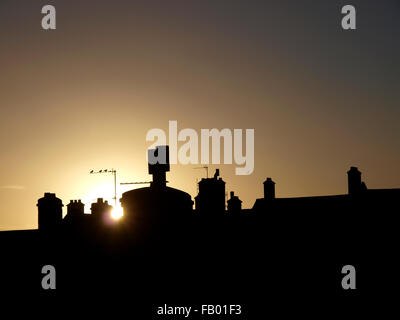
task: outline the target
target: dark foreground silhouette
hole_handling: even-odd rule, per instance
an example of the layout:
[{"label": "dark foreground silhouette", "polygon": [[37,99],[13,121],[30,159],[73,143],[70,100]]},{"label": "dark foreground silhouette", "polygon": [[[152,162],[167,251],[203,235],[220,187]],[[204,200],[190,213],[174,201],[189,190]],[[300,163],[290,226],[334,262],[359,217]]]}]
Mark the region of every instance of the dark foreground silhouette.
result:
[{"label": "dark foreground silhouette", "polygon": [[[110,220],[111,205],[101,199],[91,205],[91,214],[84,214],[84,205],[79,201],[71,201],[67,206],[67,216],[62,219],[62,201],[53,194],[48,193],[38,201],[39,230],[1,232],[1,291],[10,297],[16,294],[20,302],[22,295],[43,308],[54,307],[61,313],[75,313],[78,307],[91,316],[110,311],[114,314],[128,314],[139,319],[179,319],[185,316],[160,316],[156,314],[157,307],[166,304],[201,308],[201,304],[242,304],[242,317],[230,315],[227,319],[264,319],[277,312],[282,316],[318,313],[321,308],[336,313],[352,310],[358,312],[367,305],[383,299],[388,302],[395,297],[393,290],[399,282],[397,254],[399,240],[397,217],[399,210],[400,189],[369,190],[361,180],[361,173],[353,166],[348,172],[348,195],[291,198],[275,198],[275,182],[268,178],[264,183],[264,198],[257,199],[252,209],[242,209],[240,199],[232,193],[225,211],[225,182],[220,178],[218,169],[213,177],[200,180],[195,211],[189,194],[166,186],[167,164],[149,165],[149,171],[154,177],[150,186],[125,192],[120,200],[124,210],[124,217],[116,223]],[[41,272],[43,265],[53,265],[56,270],[56,290],[44,290],[41,285],[43,276]],[[343,290],[341,283],[344,276],[341,271],[344,265],[353,265],[356,270],[356,290]],[[203,316],[192,313],[191,319],[223,319],[223,316]]]}]

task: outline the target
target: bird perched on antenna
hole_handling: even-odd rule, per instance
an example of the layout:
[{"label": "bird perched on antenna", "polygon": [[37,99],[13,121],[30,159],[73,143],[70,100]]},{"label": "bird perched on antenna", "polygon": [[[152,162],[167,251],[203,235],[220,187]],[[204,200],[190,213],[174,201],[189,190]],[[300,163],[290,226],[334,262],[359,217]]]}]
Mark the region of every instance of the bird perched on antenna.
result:
[{"label": "bird perched on antenna", "polygon": [[115,207],[117,207],[117,199],[116,182],[116,177],[117,171],[114,169],[104,169],[97,171],[91,170],[90,173],[91,174],[110,173],[112,173],[114,176],[114,195],[113,199],[115,200]]}]

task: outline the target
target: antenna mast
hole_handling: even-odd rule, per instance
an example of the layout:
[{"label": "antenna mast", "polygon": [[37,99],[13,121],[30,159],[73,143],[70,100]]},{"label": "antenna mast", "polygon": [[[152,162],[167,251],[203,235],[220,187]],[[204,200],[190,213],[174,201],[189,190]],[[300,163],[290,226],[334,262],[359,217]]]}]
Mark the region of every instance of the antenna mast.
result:
[{"label": "antenna mast", "polygon": [[192,169],[206,169],[206,177],[208,178],[209,177],[208,172],[209,167],[207,166],[204,166],[200,167],[196,167]]},{"label": "antenna mast", "polygon": [[115,202],[115,209],[117,206],[117,200],[116,183],[116,170],[114,169],[106,169],[97,171],[92,170],[91,169],[90,174],[99,174],[108,173],[112,173],[114,177],[114,196],[113,198]]}]

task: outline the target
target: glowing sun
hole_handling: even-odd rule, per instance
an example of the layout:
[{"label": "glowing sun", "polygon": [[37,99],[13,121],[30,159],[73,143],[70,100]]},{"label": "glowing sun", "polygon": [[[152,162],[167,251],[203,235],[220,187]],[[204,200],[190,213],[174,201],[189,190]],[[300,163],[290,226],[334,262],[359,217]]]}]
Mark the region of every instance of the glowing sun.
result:
[{"label": "glowing sun", "polygon": [[122,207],[118,205],[117,207],[112,209],[111,215],[113,219],[117,220],[121,218],[123,215],[123,209]]}]

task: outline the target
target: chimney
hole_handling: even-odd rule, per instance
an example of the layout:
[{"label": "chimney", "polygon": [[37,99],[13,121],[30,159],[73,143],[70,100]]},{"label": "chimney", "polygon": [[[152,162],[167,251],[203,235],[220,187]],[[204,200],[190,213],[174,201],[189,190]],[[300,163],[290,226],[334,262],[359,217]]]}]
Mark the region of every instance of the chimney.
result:
[{"label": "chimney", "polygon": [[151,184],[151,188],[152,187],[166,188],[166,172],[170,171],[169,152],[169,146],[157,146],[156,149],[152,149],[148,150],[148,166],[149,174],[153,175],[153,180]]},{"label": "chimney", "polygon": [[38,226],[39,230],[52,230],[60,225],[62,221],[62,209],[63,205],[61,199],[57,198],[55,193],[45,193],[43,197],[39,199],[37,204],[38,210]]},{"label": "chimney", "polygon": [[268,200],[276,198],[275,197],[275,183],[269,176],[264,183],[264,199],[268,199]]},{"label": "chimney", "polygon": [[357,167],[351,167],[349,171],[347,172],[348,178],[348,194],[351,195],[359,194],[362,189],[361,174]]},{"label": "chimney", "polygon": [[213,178],[203,178],[198,184],[198,194],[195,198],[196,207],[196,211],[204,215],[213,215],[214,213],[221,214],[225,214],[225,183],[219,175],[219,170],[217,168]]},{"label": "chimney", "polygon": [[237,215],[241,213],[242,209],[242,201],[236,196],[235,196],[233,191],[231,191],[230,194],[230,199],[227,201],[228,205],[228,213],[230,214]]},{"label": "chimney", "polygon": [[108,204],[108,201],[103,201],[103,198],[99,198],[98,197],[97,202],[91,204],[91,214],[94,216],[100,216],[110,214],[111,210],[112,210],[112,206]]},{"label": "chimney", "polygon": [[79,216],[84,214],[84,203],[81,202],[81,200],[70,200],[70,202],[67,206],[67,215],[75,216]]}]

